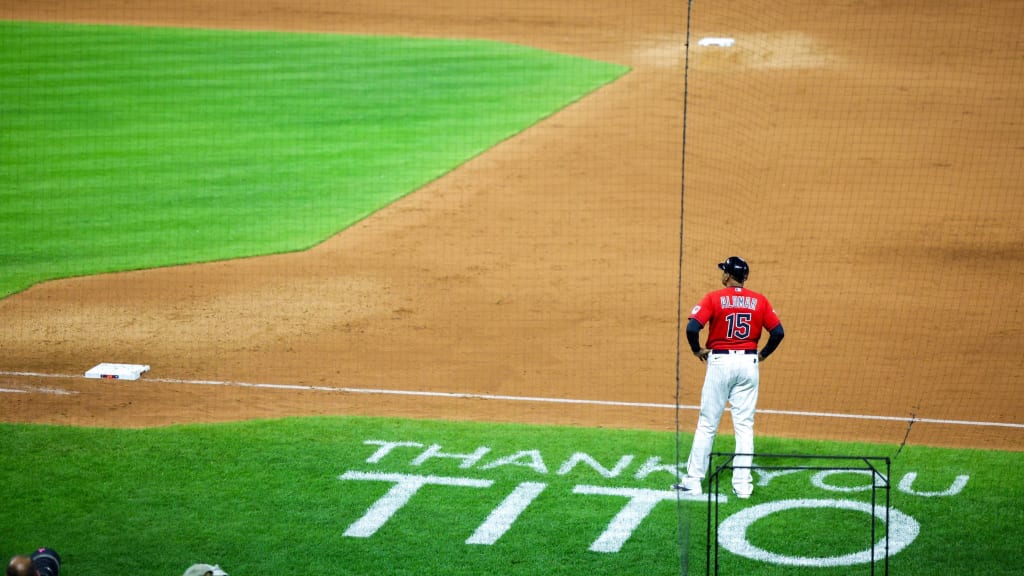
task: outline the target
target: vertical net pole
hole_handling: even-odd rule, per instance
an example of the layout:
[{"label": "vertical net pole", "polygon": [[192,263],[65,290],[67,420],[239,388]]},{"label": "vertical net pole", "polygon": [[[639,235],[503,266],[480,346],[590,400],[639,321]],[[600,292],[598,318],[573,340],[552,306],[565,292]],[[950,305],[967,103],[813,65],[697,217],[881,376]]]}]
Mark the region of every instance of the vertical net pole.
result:
[{"label": "vertical net pole", "polygon": [[[683,116],[679,210],[678,266],[677,271],[677,310],[675,366],[675,424],[676,430],[675,439],[675,464],[677,471],[681,463],[680,426],[681,377],[682,323],[683,239],[684,205],[685,193],[686,135],[690,34],[691,29],[690,25],[693,1],[689,0],[687,6],[684,63]],[[680,570],[680,574],[684,576],[688,574],[689,554],[689,517],[681,502],[677,499],[677,522]]]}]

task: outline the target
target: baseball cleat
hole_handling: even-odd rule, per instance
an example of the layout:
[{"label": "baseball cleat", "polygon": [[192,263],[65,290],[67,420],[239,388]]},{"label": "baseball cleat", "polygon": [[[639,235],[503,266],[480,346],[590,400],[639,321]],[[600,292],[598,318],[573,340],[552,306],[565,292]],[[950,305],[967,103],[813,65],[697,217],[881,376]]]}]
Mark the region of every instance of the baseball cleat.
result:
[{"label": "baseball cleat", "polygon": [[753,490],[753,485],[748,483],[743,484],[737,484],[733,486],[733,491],[737,498],[744,499],[748,499],[751,497]]},{"label": "baseball cleat", "polygon": [[696,478],[684,477],[681,482],[673,485],[672,488],[687,495],[702,495],[702,489],[700,480]]}]

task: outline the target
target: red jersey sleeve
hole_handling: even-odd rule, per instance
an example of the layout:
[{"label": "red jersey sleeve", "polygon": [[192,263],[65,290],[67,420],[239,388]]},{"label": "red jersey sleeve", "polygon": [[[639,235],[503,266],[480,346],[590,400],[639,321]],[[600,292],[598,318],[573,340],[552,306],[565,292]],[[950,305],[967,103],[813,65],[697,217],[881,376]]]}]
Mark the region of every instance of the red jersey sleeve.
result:
[{"label": "red jersey sleeve", "polygon": [[702,326],[706,325],[714,313],[714,300],[712,297],[713,293],[707,293],[701,300],[691,311],[689,319],[697,320]]},{"label": "red jersey sleeve", "polygon": [[774,308],[768,300],[764,298],[765,310],[762,323],[764,327],[770,331],[777,327],[781,322]]}]

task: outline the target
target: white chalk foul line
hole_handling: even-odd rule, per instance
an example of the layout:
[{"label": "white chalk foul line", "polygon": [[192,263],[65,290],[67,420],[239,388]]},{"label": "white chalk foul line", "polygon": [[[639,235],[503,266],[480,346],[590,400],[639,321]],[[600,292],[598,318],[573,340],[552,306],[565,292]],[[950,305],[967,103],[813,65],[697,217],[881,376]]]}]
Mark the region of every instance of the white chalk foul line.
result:
[{"label": "white chalk foul line", "polygon": [[[364,394],[491,400],[503,401],[639,408],[699,410],[699,406],[655,403],[644,403],[541,397],[498,395],[404,390],[372,389],[318,386],[209,380],[194,380],[159,378],[143,378],[134,382],[153,382],[175,384],[221,386],[248,388]],[[763,409],[759,409],[757,413],[803,417],[812,417],[878,421],[926,423],[948,425],[1024,429],[1024,424],[1012,423],[955,420],[892,416],[867,415]],[[0,371],[0,376],[12,376],[46,378],[84,378],[77,375]]]},{"label": "white chalk foul line", "polygon": [[23,394],[38,393],[54,395],[74,395],[79,393],[76,391],[70,391],[58,388],[45,388],[29,386],[25,388],[0,388],[0,393]]}]

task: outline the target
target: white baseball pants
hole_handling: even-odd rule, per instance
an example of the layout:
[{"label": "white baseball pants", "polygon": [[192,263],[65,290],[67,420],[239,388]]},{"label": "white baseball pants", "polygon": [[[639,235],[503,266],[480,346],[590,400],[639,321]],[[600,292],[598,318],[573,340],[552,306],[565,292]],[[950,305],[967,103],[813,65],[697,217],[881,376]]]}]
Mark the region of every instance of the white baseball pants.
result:
[{"label": "white baseball pants", "polygon": [[[759,387],[759,368],[756,354],[745,354],[741,353],[712,354],[708,356],[706,373],[701,395],[700,412],[693,442],[687,464],[687,476],[703,480],[706,474],[715,437],[727,402],[731,405],[731,411],[735,435],[735,452],[749,454],[754,453],[754,441],[753,426]],[[750,468],[735,468],[732,479],[734,485],[753,483]],[[734,458],[733,466],[750,466],[753,460],[750,456]]]}]

